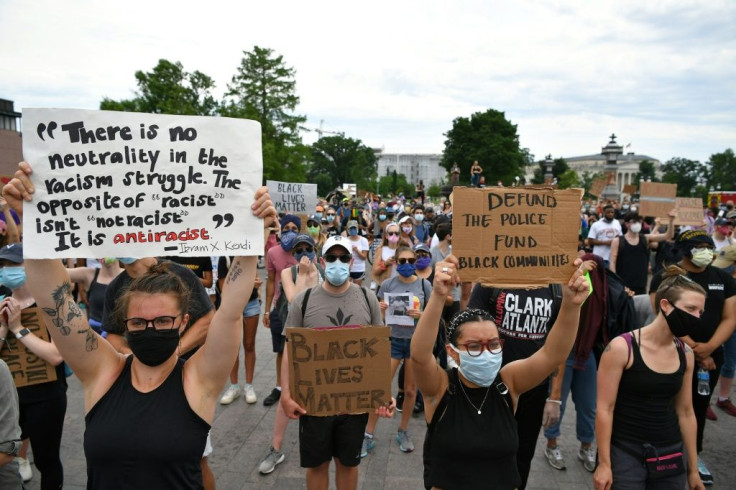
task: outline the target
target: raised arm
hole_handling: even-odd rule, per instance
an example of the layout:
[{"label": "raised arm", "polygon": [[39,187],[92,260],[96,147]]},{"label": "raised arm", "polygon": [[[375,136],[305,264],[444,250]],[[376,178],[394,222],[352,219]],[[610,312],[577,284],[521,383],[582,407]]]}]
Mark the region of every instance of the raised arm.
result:
[{"label": "raised arm", "polygon": [[2,210],[5,220],[6,226],[6,230],[7,244],[13,243],[17,243],[21,241],[20,234],[18,227],[10,211],[10,208],[4,198],[0,198],[0,207]]}]

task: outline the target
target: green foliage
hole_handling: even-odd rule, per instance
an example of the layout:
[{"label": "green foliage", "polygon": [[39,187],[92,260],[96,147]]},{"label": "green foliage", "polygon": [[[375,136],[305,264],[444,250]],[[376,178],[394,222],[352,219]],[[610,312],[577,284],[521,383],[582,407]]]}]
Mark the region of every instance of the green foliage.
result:
[{"label": "green foliage", "polygon": [[557,187],[560,189],[567,189],[581,186],[579,177],[577,173],[574,169],[568,169],[561,174],[558,178]]},{"label": "green foliage", "polygon": [[644,160],[639,163],[639,171],[634,177],[633,184],[638,187],[639,183],[643,180],[647,180],[651,182],[657,182],[656,171],[655,166],[653,162],[648,160]]},{"label": "green foliage", "polygon": [[478,161],[483,170],[483,175],[487,183],[501,181],[507,186],[514,182],[514,177],[523,175],[525,164],[529,156],[528,150],[524,151],[520,148],[517,127],[506,119],[504,113],[489,108],[487,111],[474,113],[469,118],[459,117],[453,121],[451,129],[446,133],[445,150],[440,164],[449,171],[456,162],[460,169],[460,184],[470,183],[470,169],[474,161]]},{"label": "green foliage", "polygon": [[677,184],[677,197],[697,197],[696,188],[701,178],[706,172],[704,166],[700,162],[683,158],[675,157],[662,164],[662,182]]},{"label": "green foliage", "polygon": [[391,193],[397,195],[402,192],[406,196],[414,194],[414,186],[408,182],[403,174],[398,174],[395,170],[389,175],[381,177],[379,181],[379,193],[385,196]]},{"label": "green foliage", "polygon": [[437,198],[441,196],[441,186],[438,184],[433,184],[428,187],[428,188],[426,192],[426,195],[431,198]]},{"label": "green foliage", "polygon": [[375,189],[375,183],[377,168],[377,158],[373,149],[367,147],[359,140],[339,135],[322,137],[313,144],[310,149],[310,157],[311,163],[307,176],[310,182],[317,182],[319,195],[324,195],[345,183],[356,183],[358,189]]},{"label": "green foliage", "polygon": [[[564,173],[569,170],[569,166],[563,158],[558,158],[553,160],[552,173],[552,177],[560,180]],[[538,162],[538,167],[534,170],[534,174],[531,183],[537,185],[545,183],[545,177],[546,169],[545,160]]]},{"label": "green foliage", "polygon": [[158,114],[189,115],[201,115],[208,116],[217,114],[219,105],[210,92],[216,86],[210,77],[199,71],[189,72],[185,71],[182,64],[178,62],[173,63],[165,59],[161,59],[151,72],[136,71],[135,76],[138,87],[135,98],[116,101],[106,97],[100,104],[100,109],[133,112],[142,112]]},{"label": "green foliage", "polygon": [[707,177],[707,187],[712,187],[713,189],[728,190],[735,190],[734,184],[736,181],[736,156],[731,148],[724,151],[724,152],[711,155],[708,163],[709,169],[709,173]]},{"label": "green foliage", "polygon": [[584,171],[580,177],[579,181],[579,185],[585,190],[585,197],[588,198],[593,197],[588,194],[591,188],[594,181],[605,177],[605,173],[601,171],[593,173],[589,171]]}]

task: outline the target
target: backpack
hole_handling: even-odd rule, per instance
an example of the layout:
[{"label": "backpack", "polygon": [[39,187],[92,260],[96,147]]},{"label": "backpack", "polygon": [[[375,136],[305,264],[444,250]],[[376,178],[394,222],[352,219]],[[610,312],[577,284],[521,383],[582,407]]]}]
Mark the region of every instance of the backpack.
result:
[{"label": "backpack", "polygon": [[[302,303],[301,308],[302,319],[305,317],[307,306],[311,292],[313,288],[310,288],[306,290]],[[359,285],[361,292],[362,292],[371,315],[372,318],[373,314],[373,311],[371,307],[371,304],[368,298],[367,292],[365,288]]]},{"label": "backpack", "polygon": [[[274,308],[283,326],[284,323],[288,314],[289,303],[284,292],[282,283],[280,281],[279,286],[279,297]],[[298,264],[290,267],[293,282],[296,283],[298,272]],[[320,276],[324,280],[324,269],[317,263],[315,263]]]},{"label": "backpack", "polygon": [[624,333],[643,327],[639,323],[633,298],[627,294],[623,280],[615,273],[609,269],[605,269],[608,287],[607,296],[607,311],[605,323],[607,342]]}]

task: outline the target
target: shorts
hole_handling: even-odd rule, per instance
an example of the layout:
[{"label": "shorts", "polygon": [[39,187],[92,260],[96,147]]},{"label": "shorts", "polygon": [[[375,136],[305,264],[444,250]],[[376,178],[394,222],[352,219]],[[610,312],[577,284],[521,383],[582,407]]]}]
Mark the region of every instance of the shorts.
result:
[{"label": "shorts", "polygon": [[302,415],[299,419],[300,466],[306,468],[315,468],[337,457],[345,467],[355,467],[359,465],[363,440],[368,419],[368,413],[327,416],[323,417]]},{"label": "shorts", "polygon": [[211,431],[209,431],[207,437],[204,451],[202,457],[205,458],[212,454],[213,450],[213,448],[211,440]]},{"label": "shorts", "polygon": [[285,341],[285,337],[282,335],[283,331],[283,324],[276,311],[277,310],[271,310],[269,317],[269,327],[272,339],[272,347],[274,353],[281,353],[283,350]]},{"label": "shorts", "polygon": [[358,272],[350,272],[350,278],[354,280],[360,280],[364,278],[365,276],[365,271],[362,271]]},{"label": "shorts", "polygon": [[261,307],[261,302],[259,298],[255,298],[247,303],[243,312],[243,317],[251,317],[260,315]]},{"label": "shorts", "polygon": [[391,337],[391,359],[410,359],[410,349],[411,339],[395,338]]}]

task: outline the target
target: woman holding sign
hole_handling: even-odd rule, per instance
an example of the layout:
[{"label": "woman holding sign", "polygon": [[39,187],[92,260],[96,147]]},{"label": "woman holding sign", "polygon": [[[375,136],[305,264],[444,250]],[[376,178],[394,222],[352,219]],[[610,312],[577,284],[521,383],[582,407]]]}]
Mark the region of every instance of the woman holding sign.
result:
[{"label": "woman holding sign", "polygon": [[[203,485],[200,463],[208,432],[214,417],[215,405],[238,353],[242,332],[242,313],[254,284],[257,256],[235,258],[230,268],[220,306],[211,322],[205,344],[187,361],[180,360],[177,352],[180,332],[189,320],[187,312],[189,291],[178,277],[165,266],[156,266],[148,273],[134,280],[117,305],[118,317],[125,327],[125,334],[133,354],[125,357],[91,330],[72,297],[69,277],[60,260],[25,260],[31,292],[44,312],[53,340],[84,386],[86,421],[84,446],[87,459],[88,489],[143,488],[172,488],[201,489]],[[31,167],[23,161],[12,182],[4,187],[3,193],[11,207],[21,213],[23,200],[32,201],[33,187],[30,181]],[[268,226],[277,215],[265,187],[257,191],[250,210]]]},{"label": "woman holding sign", "polygon": [[442,370],[432,354],[445,300],[459,280],[457,259],[451,255],[436,265],[433,291],[416,328],[411,344],[411,360],[418,386],[424,396],[425,416],[428,426],[424,447],[425,471],[425,486],[444,489],[509,489],[518,487],[521,481],[516,462],[518,438],[514,413],[519,395],[538,385],[568,356],[576,336],[580,307],[589,294],[589,282],[584,275],[590,266],[578,259],[574,264],[578,267],[563,290],[563,301],[556,321],[543,347],[530,357],[509,363],[501,369],[503,344],[493,320],[481,310],[464,310],[454,317],[447,329],[447,353],[460,366],[447,371]]}]

